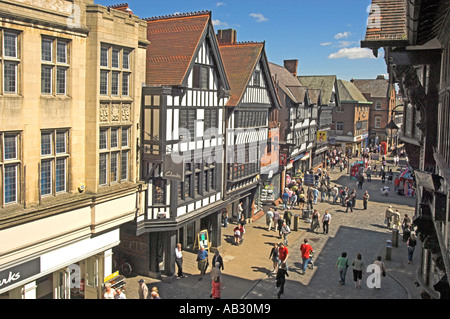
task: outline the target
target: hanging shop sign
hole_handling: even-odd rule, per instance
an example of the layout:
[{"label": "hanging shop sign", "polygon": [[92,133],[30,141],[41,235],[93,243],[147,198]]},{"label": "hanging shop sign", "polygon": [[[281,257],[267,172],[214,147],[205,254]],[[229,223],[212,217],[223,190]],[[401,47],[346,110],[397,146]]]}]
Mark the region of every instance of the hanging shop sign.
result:
[{"label": "hanging shop sign", "polygon": [[181,182],[184,181],[185,171],[184,158],[180,156],[173,154],[166,154],[163,158],[163,178],[168,180],[172,180]]}]

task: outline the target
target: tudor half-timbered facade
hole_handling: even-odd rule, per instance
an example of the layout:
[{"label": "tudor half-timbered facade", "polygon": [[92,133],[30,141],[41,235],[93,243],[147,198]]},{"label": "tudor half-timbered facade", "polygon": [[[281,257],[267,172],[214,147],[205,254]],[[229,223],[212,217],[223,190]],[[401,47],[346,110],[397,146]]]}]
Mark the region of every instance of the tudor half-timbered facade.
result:
[{"label": "tudor half-timbered facade", "polygon": [[140,241],[141,252],[136,252],[148,256],[137,261],[140,273],[171,275],[175,272],[175,258],[174,253],[177,242],[181,243],[185,249],[194,248],[198,232],[202,230],[207,230],[212,247],[220,246],[221,234],[221,211],[224,206],[222,187],[224,143],[224,109],[227,102],[229,86],[222,63],[212,24],[211,12],[199,12],[146,19],[148,28],[147,33],[150,44],[147,50],[146,81],[142,94],[141,151],[142,177],[148,184],[148,192],[146,200],[146,212],[136,224],[128,228],[128,239],[124,245],[134,241]]},{"label": "tudor half-timbered facade", "polygon": [[218,31],[219,46],[230,85],[230,97],[226,109],[226,146],[224,186],[225,197],[229,203],[227,209],[232,218],[239,218],[238,204],[242,203],[244,218],[250,219],[261,210],[261,196],[268,196],[273,189],[261,187],[264,181],[276,188],[280,186],[278,123],[268,123],[273,111],[280,106],[270,74],[264,43],[245,42],[241,43],[236,42],[236,31],[232,29]]}]

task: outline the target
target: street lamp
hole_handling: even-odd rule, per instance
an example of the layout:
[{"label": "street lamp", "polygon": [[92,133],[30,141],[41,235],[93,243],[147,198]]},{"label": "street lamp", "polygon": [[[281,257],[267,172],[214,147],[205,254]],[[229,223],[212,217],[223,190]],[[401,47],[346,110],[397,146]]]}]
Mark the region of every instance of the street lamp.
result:
[{"label": "street lamp", "polygon": [[393,119],[386,125],[385,130],[387,135],[390,136],[390,143],[388,144],[392,143],[392,135],[399,130],[399,128],[396,124]]}]

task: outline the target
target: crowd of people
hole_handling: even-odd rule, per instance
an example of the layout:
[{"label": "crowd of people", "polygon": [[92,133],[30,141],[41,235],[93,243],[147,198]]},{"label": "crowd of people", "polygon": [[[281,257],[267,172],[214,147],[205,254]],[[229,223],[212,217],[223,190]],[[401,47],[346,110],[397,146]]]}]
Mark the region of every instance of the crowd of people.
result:
[{"label": "crowd of people", "polygon": [[[314,174],[314,184],[306,184],[303,179],[304,174],[299,172],[288,180],[282,195],[282,209],[273,204],[265,214],[267,230],[276,232],[281,241],[273,244],[269,256],[272,263],[272,271],[275,275],[275,283],[278,290],[277,295],[278,299],[283,295],[286,278],[289,274],[288,260],[289,256],[289,239],[295,211],[303,212],[307,211],[311,223],[309,230],[312,234],[320,231],[324,234],[328,234],[332,218],[328,208],[321,213],[316,206],[318,202],[345,207],[344,213],[353,212],[356,206],[357,199],[362,199],[362,209],[367,211],[370,198],[369,192],[363,188],[365,182],[371,182],[373,177],[378,175],[381,179],[381,183],[388,185],[393,183],[396,191],[398,186],[397,180],[399,176],[393,177],[392,169],[388,169],[386,159],[382,155],[379,170],[368,161],[368,165],[357,174],[356,187],[340,186],[331,182],[330,173],[338,167],[341,172],[348,168],[351,156],[340,149],[335,149],[327,153],[325,166],[314,172],[310,171],[304,173]],[[390,206],[385,212],[385,224],[388,229],[401,229],[408,249],[408,263],[411,263],[417,241],[411,219],[406,213],[402,219],[398,210]],[[340,285],[345,285],[345,279],[348,267],[353,266],[353,279],[355,288],[360,288],[365,266],[361,253],[356,255],[352,262],[347,258],[347,253],[343,251],[336,263]],[[224,268],[223,260],[217,250],[213,257],[210,274],[211,284],[210,298],[220,299],[223,287],[221,274]],[[309,265],[312,270],[314,266],[313,260],[314,250],[306,237],[300,246],[301,258],[301,274],[305,274]],[[233,230],[234,235],[232,244],[237,245],[242,243],[245,232],[246,221],[242,212],[242,202],[240,205],[239,217]],[[209,266],[209,257],[207,249],[199,248],[197,255],[197,262],[200,273],[199,281],[203,279]],[[161,299],[155,286],[150,293],[142,278],[139,282],[139,295],[141,299]],[[179,243],[175,252],[179,278],[184,278],[182,267],[183,254]],[[125,295],[121,290],[114,291],[108,286],[104,298],[126,299]],[[380,266],[375,272],[382,277],[386,269],[381,257],[371,263]],[[371,158],[372,152],[377,153],[377,149],[364,149],[360,155],[362,160]],[[224,209],[222,221],[225,229],[228,225],[228,212]],[[402,154],[396,154],[393,159],[394,167],[400,166],[399,159]],[[362,198],[358,198],[358,190],[362,190]],[[380,280],[376,281],[375,288],[379,289]]]}]

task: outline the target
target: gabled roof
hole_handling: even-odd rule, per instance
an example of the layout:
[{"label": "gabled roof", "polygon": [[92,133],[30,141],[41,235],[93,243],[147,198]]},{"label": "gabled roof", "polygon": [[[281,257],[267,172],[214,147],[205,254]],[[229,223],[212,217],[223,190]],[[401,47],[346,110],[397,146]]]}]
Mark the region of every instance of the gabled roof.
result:
[{"label": "gabled roof", "polygon": [[276,107],[280,107],[278,96],[276,95],[272,80],[267,66],[264,70],[264,64],[268,64],[265,54],[265,47],[264,43],[256,42],[245,42],[223,43],[219,43],[219,47],[228,79],[230,84],[230,98],[226,106],[238,106],[244,94],[257,63],[262,62],[263,66],[261,74],[266,82],[268,90],[273,93],[272,99],[274,102]]},{"label": "gabled roof", "polygon": [[375,98],[389,98],[389,90],[390,86],[389,81],[383,78],[378,78],[376,79],[354,79],[353,81],[354,85],[358,88],[361,93],[365,94],[369,94]]},{"label": "gabled roof", "polygon": [[321,90],[319,89],[308,89],[308,93],[310,100],[313,104],[320,105],[318,106],[322,105],[321,92]]},{"label": "gabled roof", "polygon": [[312,76],[297,76],[301,84],[306,86],[310,89],[319,89],[321,92],[321,99],[324,104],[329,104],[332,99],[332,95],[333,89],[336,83],[336,79],[337,79],[336,75],[316,75]]},{"label": "gabled roof", "polygon": [[341,101],[350,102],[361,102],[366,103],[368,102],[361,92],[358,89],[354,84],[349,81],[343,80],[337,80],[337,83]]},{"label": "gabled roof", "polygon": [[215,60],[218,72],[222,74],[225,88],[228,88],[228,83],[220,56],[211,19],[211,13],[207,11],[193,13],[179,14],[143,19],[147,21],[147,38],[151,44],[147,47],[146,72],[146,84],[151,85],[186,86],[187,82],[187,76],[194,63],[196,55],[203,40],[208,36],[213,47],[211,53],[215,56]]},{"label": "gabled roof", "polygon": [[302,85],[296,77],[284,67],[273,63],[269,62],[269,67],[273,80],[278,87],[295,103],[304,103],[305,101],[309,101],[308,88]]}]

